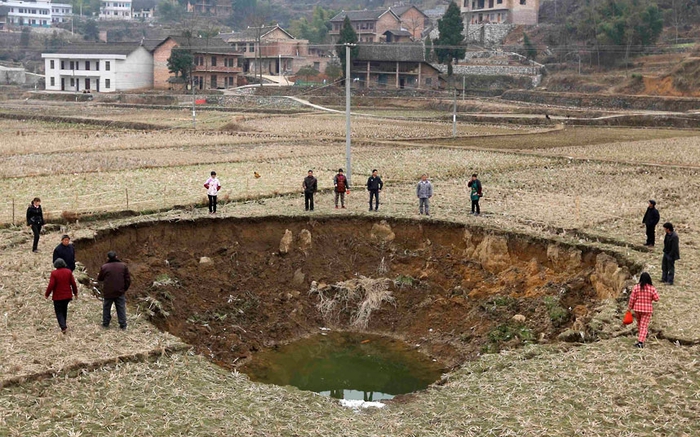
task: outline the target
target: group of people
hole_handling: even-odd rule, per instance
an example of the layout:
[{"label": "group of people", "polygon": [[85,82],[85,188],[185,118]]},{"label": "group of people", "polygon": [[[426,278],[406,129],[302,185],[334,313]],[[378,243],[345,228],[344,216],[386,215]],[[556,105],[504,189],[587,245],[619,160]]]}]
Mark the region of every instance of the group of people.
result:
[{"label": "group of people", "polygon": [[[653,310],[653,302],[659,301],[659,293],[653,285],[651,277],[646,271],[640,275],[639,283],[633,288],[628,305],[628,310],[634,313],[634,317],[637,321],[638,333],[637,341],[634,346],[642,349],[648,333],[648,328],[651,321]],[[672,223],[666,222],[663,227],[665,233],[662,260],[662,275],[661,282],[668,285],[673,285],[675,276],[675,261],[680,260],[679,239]],[[645,246],[654,248],[656,227],[660,221],[660,213],[656,207],[657,203],[653,199],[648,202],[647,209],[642,220],[642,226],[646,228],[646,241]]]},{"label": "group of people", "polygon": [[[63,235],[60,244],[53,250],[53,264],[55,269],[51,274],[49,284],[45,293],[46,299],[52,297],[57,320],[63,334],[67,331],[67,307],[73,298],[78,299],[78,288],[73,275],[75,268],[75,250],[68,235]],[[125,330],[127,326],[126,316],[125,295],[131,284],[131,278],[127,265],[119,260],[115,252],[111,251],[107,255],[108,261],[103,265],[97,278],[103,289],[103,310],[102,327],[109,327],[111,320],[111,307],[115,305],[120,328]],[[638,327],[638,339],[635,346],[643,349],[653,311],[653,302],[659,301],[659,295],[648,272],[643,272],[629,299],[628,309],[634,312]],[[672,286],[675,278],[675,261],[680,260],[679,239],[672,223],[666,222],[663,227],[665,233],[663,250],[661,282]],[[37,253],[40,234],[44,221],[40,198],[33,199],[27,210],[27,225],[31,228],[33,235],[32,251]],[[642,220],[642,226],[646,227],[646,246],[654,248],[656,227],[660,221],[660,213],[656,207],[657,203],[654,199],[648,201],[648,206]],[[433,195],[433,186],[424,173],[416,187],[416,195],[419,200],[419,214],[430,215],[430,200]],[[380,193],[385,185],[375,168],[365,184],[369,194],[369,211],[378,211]],[[335,198],[335,208],[345,208],[345,195],[350,193],[349,182],[341,167],[333,179]],[[318,190],[318,181],[314,175],[310,169],[302,184],[305,200],[305,211],[314,211],[314,195]],[[204,185],[209,199],[209,214],[216,214],[217,195],[222,187],[216,174],[213,170]],[[482,185],[476,174],[472,174],[467,186],[470,190],[471,214],[480,215],[479,201],[483,194]]]},{"label": "group of people", "polygon": [[[433,195],[433,185],[428,179],[428,174],[423,174],[416,187],[416,195],[419,201],[419,215],[430,215],[430,200]],[[366,188],[369,194],[369,211],[378,211],[380,201],[379,200],[384,184],[376,169],[373,169],[366,183]],[[333,178],[335,199],[335,209],[341,208],[345,210],[345,195],[350,193],[349,182],[341,167]],[[314,211],[314,196],[318,189],[318,179],[313,175],[313,170],[309,170],[302,183],[302,188],[305,199],[305,211]],[[481,182],[474,173],[466,186],[471,190],[470,194],[471,206],[471,214],[476,215],[480,215],[480,210],[479,201],[483,194]]]},{"label": "group of people", "polygon": [[[76,267],[75,249],[68,235],[63,235],[60,242],[53,251],[53,265],[55,269],[51,273],[48,285],[44,294],[46,299],[52,298],[56,318],[62,333],[67,333],[68,304],[74,299],[78,300],[78,287],[73,274]],[[131,282],[131,276],[127,265],[119,260],[115,251],[109,251],[107,255],[108,260],[101,268],[97,280],[101,286],[103,303],[102,324],[103,328],[109,328],[112,317],[112,306],[116,307],[119,326],[122,330],[126,330],[127,326],[125,293],[129,289]]]}]

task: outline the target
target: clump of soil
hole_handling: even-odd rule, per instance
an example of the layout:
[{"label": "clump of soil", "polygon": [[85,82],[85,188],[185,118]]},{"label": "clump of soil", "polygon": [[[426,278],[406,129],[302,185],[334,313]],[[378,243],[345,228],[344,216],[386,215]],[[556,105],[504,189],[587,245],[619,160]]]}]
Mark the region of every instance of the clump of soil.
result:
[{"label": "clump of soil", "polygon": [[319,332],[320,327],[368,332],[400,338],[453,367],[478,354],[525,343],[554,341],[559,334],[576,329],[584,338],[593,336],[586,324],[598,299],[614,296],[626,285],[630,271],[609,254],[513,235],[499,235],[450,223],[401,220],[384,221],[345,217],[314,219],[273,217],[256,219],[208,219],[193,221],[133,224],[124,228],[100,232],[94,240],[77,242],[79,257],[94,277],[107,250],[115,250],[130,266],[134,281],[128,300],[150,318],[155,325],[183,339],[212,360],[226,367],[236,367],[257,351]]}]

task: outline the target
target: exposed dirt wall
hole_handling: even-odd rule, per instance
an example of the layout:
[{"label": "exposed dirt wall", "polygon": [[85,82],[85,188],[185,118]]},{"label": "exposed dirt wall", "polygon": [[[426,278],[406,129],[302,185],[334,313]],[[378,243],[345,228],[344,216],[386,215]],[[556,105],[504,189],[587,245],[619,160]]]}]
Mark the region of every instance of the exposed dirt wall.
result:
[{"label": "exposed dirt wall", "polygon": [[[366,331],[402,338],[452,366],[480,352],[535,341],[548,341],[572,326],[583,331],[597,300],[617,296],[630,278],[630,269],[613,256],[585,247],[570,247],[521,235],[501,234],[451,223],[333,217],[316,219],[271,217],[250,219],[223,219],[135,224],[124,228],[100,231],[94,240],[76,241],[77,255],[94,278],[108,250],[115,250],[131,269],[135,283],[129,293],[129,302],[161,328],[196,346],[199,351],[224,366],[235,367],[257,350],[318,332],[319,327],[330,326],[336,329],[358,329],[353,321],[359,309],[352,300],[342,300],[344,292],[368,278],[387,285],[392,298],[371,313]],[[321,294],[346,304],[323,315],[318,306]]]}]

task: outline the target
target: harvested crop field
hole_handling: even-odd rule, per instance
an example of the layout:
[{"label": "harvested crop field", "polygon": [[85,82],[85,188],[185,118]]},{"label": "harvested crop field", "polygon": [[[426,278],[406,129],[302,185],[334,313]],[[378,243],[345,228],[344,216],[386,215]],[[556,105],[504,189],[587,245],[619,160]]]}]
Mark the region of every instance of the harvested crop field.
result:
[{"label": "harvested crop field", "polygon": [[[700,131],[656,129],[459,125],[459,139],[429,139],[451,136],[451,123],[400,118],[400,108],[384,114],[397,120],[354,118],[353,182],[345,211],[333,208],[332,177],[345,163],[342,117],[320,114],[211,113],[196,133],[184,125],[188,112],[162,109],[132,110],[74,104],[49,108],[58,115],[162,124],[170,129],[148,132],[78,124],[0,120],[0,221],[7,225],[0,232],[0,436],[60,435],[455,436],[698,435],[700,321],[689,315],[700,303],[693,285],[700,280],[700,212],[697,148]],[[326,397],[292,388],[253,383],[237,369],[257,351],[317,332],[321,328],[385,334],[406,341],[450,369],[430,389],[387,401],[384,408],[353,411]],[[60,335],[51,304],[42,298],[51,268],[51,252],[63,232],[77,240],[77,257],[92,277],[109,249],[116,249],[131,266],[135,284],[128,294],[128,332],[100,329],[101,303],[82,284],[80,298],[69,305],[69,334]],[[659,285],[661,246],[645,248],[641,218],[649,198],[657,199],[662,220],[675,223],[682,245],[675,286]],[[636,329],[620,325],[631,283],[641,270],[650,272],[660,292],[645,349],[634,349]],[[13,198],[15,223],[21,224],[28,201],[38,195],[51,220],[34,255],[26,226],[11,226]],[[224,185],[216,218],[205,214],[203,182],[213,168]],[[375,167],[385,181],[379,212],[368,212],[363,183]],[[434,186],[430,218],[418,215],[415,182],[427,172]],[[300,181],[311,167],[320,181],[315,213],[305,213]],[[475,171],[484,185],[481,217],[470,216],[466,182]],[[361,298],[370,289],[380,292],[376,309],[360,312]],[[50,110],[14,102],[11,110],[44,113]],[[114,214],[97,221],[92,213]]]}]

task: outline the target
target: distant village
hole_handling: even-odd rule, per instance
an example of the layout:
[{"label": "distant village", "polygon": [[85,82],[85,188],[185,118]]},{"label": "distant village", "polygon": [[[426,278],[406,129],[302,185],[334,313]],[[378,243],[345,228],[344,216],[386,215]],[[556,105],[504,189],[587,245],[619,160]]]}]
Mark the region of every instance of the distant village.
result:
[{"label": "distant village", "polygon": [[[345,19],[349,20],[357,36],[358,48],[350,67],[354,87],[436,89],[441,86],[441,67],[431,60],[424,41],[437,38],[437,19],[413,5],[400,5],[383,9],[342,11],[330,19],[328,25],[332,44],[320,45],[293,36],[288,30],[276,25],[264,25],[204,38],[196,36],[173,35],[157,40],[144,39],[132,42],[110,42],[104,37],[102,42],[69,44],[41,54],[45,64],[45,90],[59,92],[106,93],[153,89],[158,90],[173,90],[193,87],[200,91],[231,88],[248,84],[251,77],[262,82],[290,85],[290,79],[305,71],[325,72],[329,64],[339,63],[333,45],[337,40]],[[478,27],[489,27],[537,24],[539,0],[462,0],[460,6],[466,37]],[[70,20],[74,13],[70,4],[45,1],[3,0],[0,4],[0,29],[29,27],[47,27]],[[98,20],[152,20],[156,18],[155,2],[146,0],[102,0]],[[176,49],[183,49],[191,53],[193,64],[187,83],[176,75],[168,62]],[[186,9],[191,13],[206,14],[231,14],[224,3],[216,0],[190,0]]]}]

